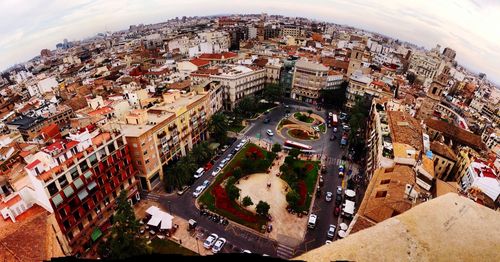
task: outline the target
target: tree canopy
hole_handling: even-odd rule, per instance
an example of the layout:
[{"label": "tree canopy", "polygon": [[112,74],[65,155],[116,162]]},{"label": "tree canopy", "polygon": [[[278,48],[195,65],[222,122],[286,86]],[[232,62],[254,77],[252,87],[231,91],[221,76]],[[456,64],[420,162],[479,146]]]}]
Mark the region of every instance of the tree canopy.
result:
[{"label": "tree canopy", "polygon": [[258,215],[264,216],[268,214],[270,207],[270,206],[267,202],[261,201],[260,200],[256,207],[256,211]]},{"label": "tree canopy", "polygon": [[113,218],[113,225],[109,239],[110,255],[112,259],[125,259],[134,256],[147,254],[151,252],[151,248],[146,244],[146,240],[144,239],[138,234],[140,227],[139,221],[136,219],[135,214],[127,199],[127,191],[123,190],[116,201],[117,205],[117,208]]}]

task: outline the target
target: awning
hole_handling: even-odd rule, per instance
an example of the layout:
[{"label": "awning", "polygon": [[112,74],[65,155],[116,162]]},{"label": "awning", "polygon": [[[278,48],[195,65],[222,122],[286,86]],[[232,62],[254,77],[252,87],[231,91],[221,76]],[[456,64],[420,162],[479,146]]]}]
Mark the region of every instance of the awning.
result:
[{"label": "awning", "polygon": [[102,236],[102,232],[99,228],[95,228],[91,235],[91,237],[92,241],[96,241],[98,238]]},{"label": "awning", "polygon": [[160,229],[171,229],[172,227],[172,218],[174,217],[170,216],[170,219],[166,218],[166,217],[163,219],[161,221]]},{"label": "awning", "polygon": [[153,216],[148,222],[147,224],[153,226],[157,226],[159,225],[161,221],[161,217],[159,216]]},{"label": "awning", "polygon": [[151,215],[155,215],[159,210],[159,208],[155,206],[151,206],[146,210],[146,214],[147,213]]},{"label": "awning", "polygon": [[345,191],[346,196],[351,197],[351,198],[355,196],[355,191],[348,189]]}]

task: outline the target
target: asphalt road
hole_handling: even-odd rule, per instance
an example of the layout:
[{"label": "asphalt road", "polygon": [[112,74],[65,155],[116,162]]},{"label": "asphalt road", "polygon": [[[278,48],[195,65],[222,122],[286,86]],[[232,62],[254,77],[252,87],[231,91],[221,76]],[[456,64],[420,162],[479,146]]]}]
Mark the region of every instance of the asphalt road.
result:
[{"label": "asphalt road", "polygon": [[[244,249],[249,250],[254,253],[267,254],[273,256],[277,256],[278,243],[263,236],[241,228],[230,223],[227,227],[211,221],[205,216],[201,216],[196,206],[192,193],[196,187],[202,184],[204,180],[214,181],[211,175],[213,169],[210,169],[189,188],[182,196],[151,193],[163,207],[175,215],[187,219],[195,219],[198,223],[198,227],[203,234],[200,238],[205,239],[211,232],[227,239],[227,243],[222,252],[239,252]],[[339,146],[339,140],[331,141],[329,139],[333,129],[327,129],[326,135],[322,135],[319,140],[306,142],[298,141],[312,146],[316,153],[322,154],[326,161],[327,173],[323,175],[324,183],[321,189],[322,194],[314,201],[312,212],[318,216],[318,221],[315,229],[308,231],[302,244],[295,248],[295,255],[323,245],[327,239],[326,234],[330,224],[337,225],[339,218],[333,215],[335,204],[335,197],[337,185],[341,186],[342,182],[338,175],[338,165],[342,156],[345,152]],[[255,120],[250,121],[251,127],[246,130],[233,145],[220,156],[214,165],[214,168],[232,151],[243,137],[259,137],[270,142],[284,144],[284,139],[280,135],[268,136],[265,130],[270,129],[276,134],[275,129],[280,120],[284,117],[286,109],[284,104],[275,108],[268,113]],[[326,119],[327,111],[318,111],[303,103],[293,100],[289,100],[284,103],[288,105],[291,113],[310,109]],[[325,202],[325,194],[328,191],[335,193],[331,202]],[[270,123],[263,123],[264,118],[270,118]]]}]

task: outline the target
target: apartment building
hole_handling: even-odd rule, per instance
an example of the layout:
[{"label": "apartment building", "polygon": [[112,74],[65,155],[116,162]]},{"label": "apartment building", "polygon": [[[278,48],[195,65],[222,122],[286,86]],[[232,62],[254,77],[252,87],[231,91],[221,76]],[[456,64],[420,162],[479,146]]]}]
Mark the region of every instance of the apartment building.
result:
[{"label": "apartment building", "polygon": [[432,141],[430,145],[431,150],[433,155],[434,167],[434,171],[437,179],[440,179],[446,181],[450,175],[457,161],[457,156],[453,150],[447,145],[439,141]]},{"label": "apartment building", "polygon": [[39,152],[24,157],[28,164],[23,168],[31,185],[32,194],[28,198],[24,193],[23,198],[36,199],[36,203],[55,215],[58,227],[54,229],[58,236],[58,240],[65,250],[71,254],[83,254],[112,224],[111,218],[114,211],[115,201],[121,191],[127,190],[129,200],[132,204],[140,199],[135,176],[136,172],[131,164],[131,160],[125,138],[119,131],[105,132],[92,125],[81,129],[72,131],[67,138],[57,140],[53,143],[43,148]]},{"label": "apartment building", "polygon": [[381,168],[389,168],[397,164],[412,166],[416,165],[423,150],[423,144],[422,129],[418,121],[405,112],[397,111],[386,111],[386,106],[381,99],[376,99],[372,104],[370,119],[368,124],[367,141],[367,163],[366,172],[368,177],[371,177],[376,169]]},{"label": "apartment building", "polygon": [[291,94],[291,98],[313,104],[317,103],[320,95],[320,90],[327,89],[327,80],[328,76],[329,68],[321,64],[305,60],[300,60],[295,63]]},{"label": "apartment building", "polygon": [[266,79],[266,69],[264,68],[254,66],[232,65],[228,65],[214,72],[209,72],[209,79],[213,81],[217,81],[221,83],[223,89],[224,99],[224,109],[232,110],[241,99],[246,96],[253,95],[263,90]]},{"label": "apartment building", "polygon": [[109,126],[122,130],[129,146],[133,166],[137,169],[142,190],[151,190],[160,183],[166,175],[176,175],[174,174],[166,174],[167,165],[186,154],[194,145],[208,139],[208,122],[211,116],[222,107],[222,87],[218,84],[208,84],[204,86],[199,86],[197,91],[186,93],[176,90],[171,90],[163,94],[162,102],[147,109],[132,110],[125,117],[125,122],[112,122]]},{"label": "apartment building", "polygon": [[25,141],[31,140],[38,136],[41,129],[45,126],[50,124],[55,123],[60,127],[65,127],[69,126],[70,118],[74,117],[75,115],[73,111],[69,106],[63,105],[59,105],[52,110],[39,114],[30,116],[26,115],[21,115],[12,121],[7,123],[7,125],[10,130],[19,131]]},{"label": "apartment building", "polygon": [[348,108],[352,108],[354,105],[356,101],[356,97],[364,97],[365,93],[365,91],[368,87],[369,85],[372,81],[371,77],[362,73],[361,71],[357,70],[349,77],[349,79],[346,96],[347,100],[345,106]]},{"label": "apartment building", "polygon": [[429,79],[433,79],[437,75],[439,66],[441,62],[438,57],[428,55],[424,53],[413,53],[410,58],[408,71],[415,73],[423,82]]}]

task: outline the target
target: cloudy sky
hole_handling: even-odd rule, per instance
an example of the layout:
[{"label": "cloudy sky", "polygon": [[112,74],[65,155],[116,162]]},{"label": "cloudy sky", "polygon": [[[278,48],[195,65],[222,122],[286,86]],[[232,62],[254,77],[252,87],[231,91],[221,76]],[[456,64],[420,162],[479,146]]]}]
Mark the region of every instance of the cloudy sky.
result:
[{"label": "cloudy sky", "polygon": [[25,61],[39,54],[40,50],[44,48],[52,49],[65,38],[75,40],[94,35],[99,32],[126,29],[131,24],[160,22],[173,17],[180,16],[209,15],[225,13],[258,13],[279,14],[289,16],[297,16],[350,25],[377,32],[430,48],[438,44],[451,47],[457,51],[457,60],[470,69],[486,73],[489,79],[500,84],[500,49],[500,0],[427,0],[411,1],[389,0],[265,0],[140,0],[0,0],[0,16],[3,20],[0,24],[0,71],[15,63]]}]

